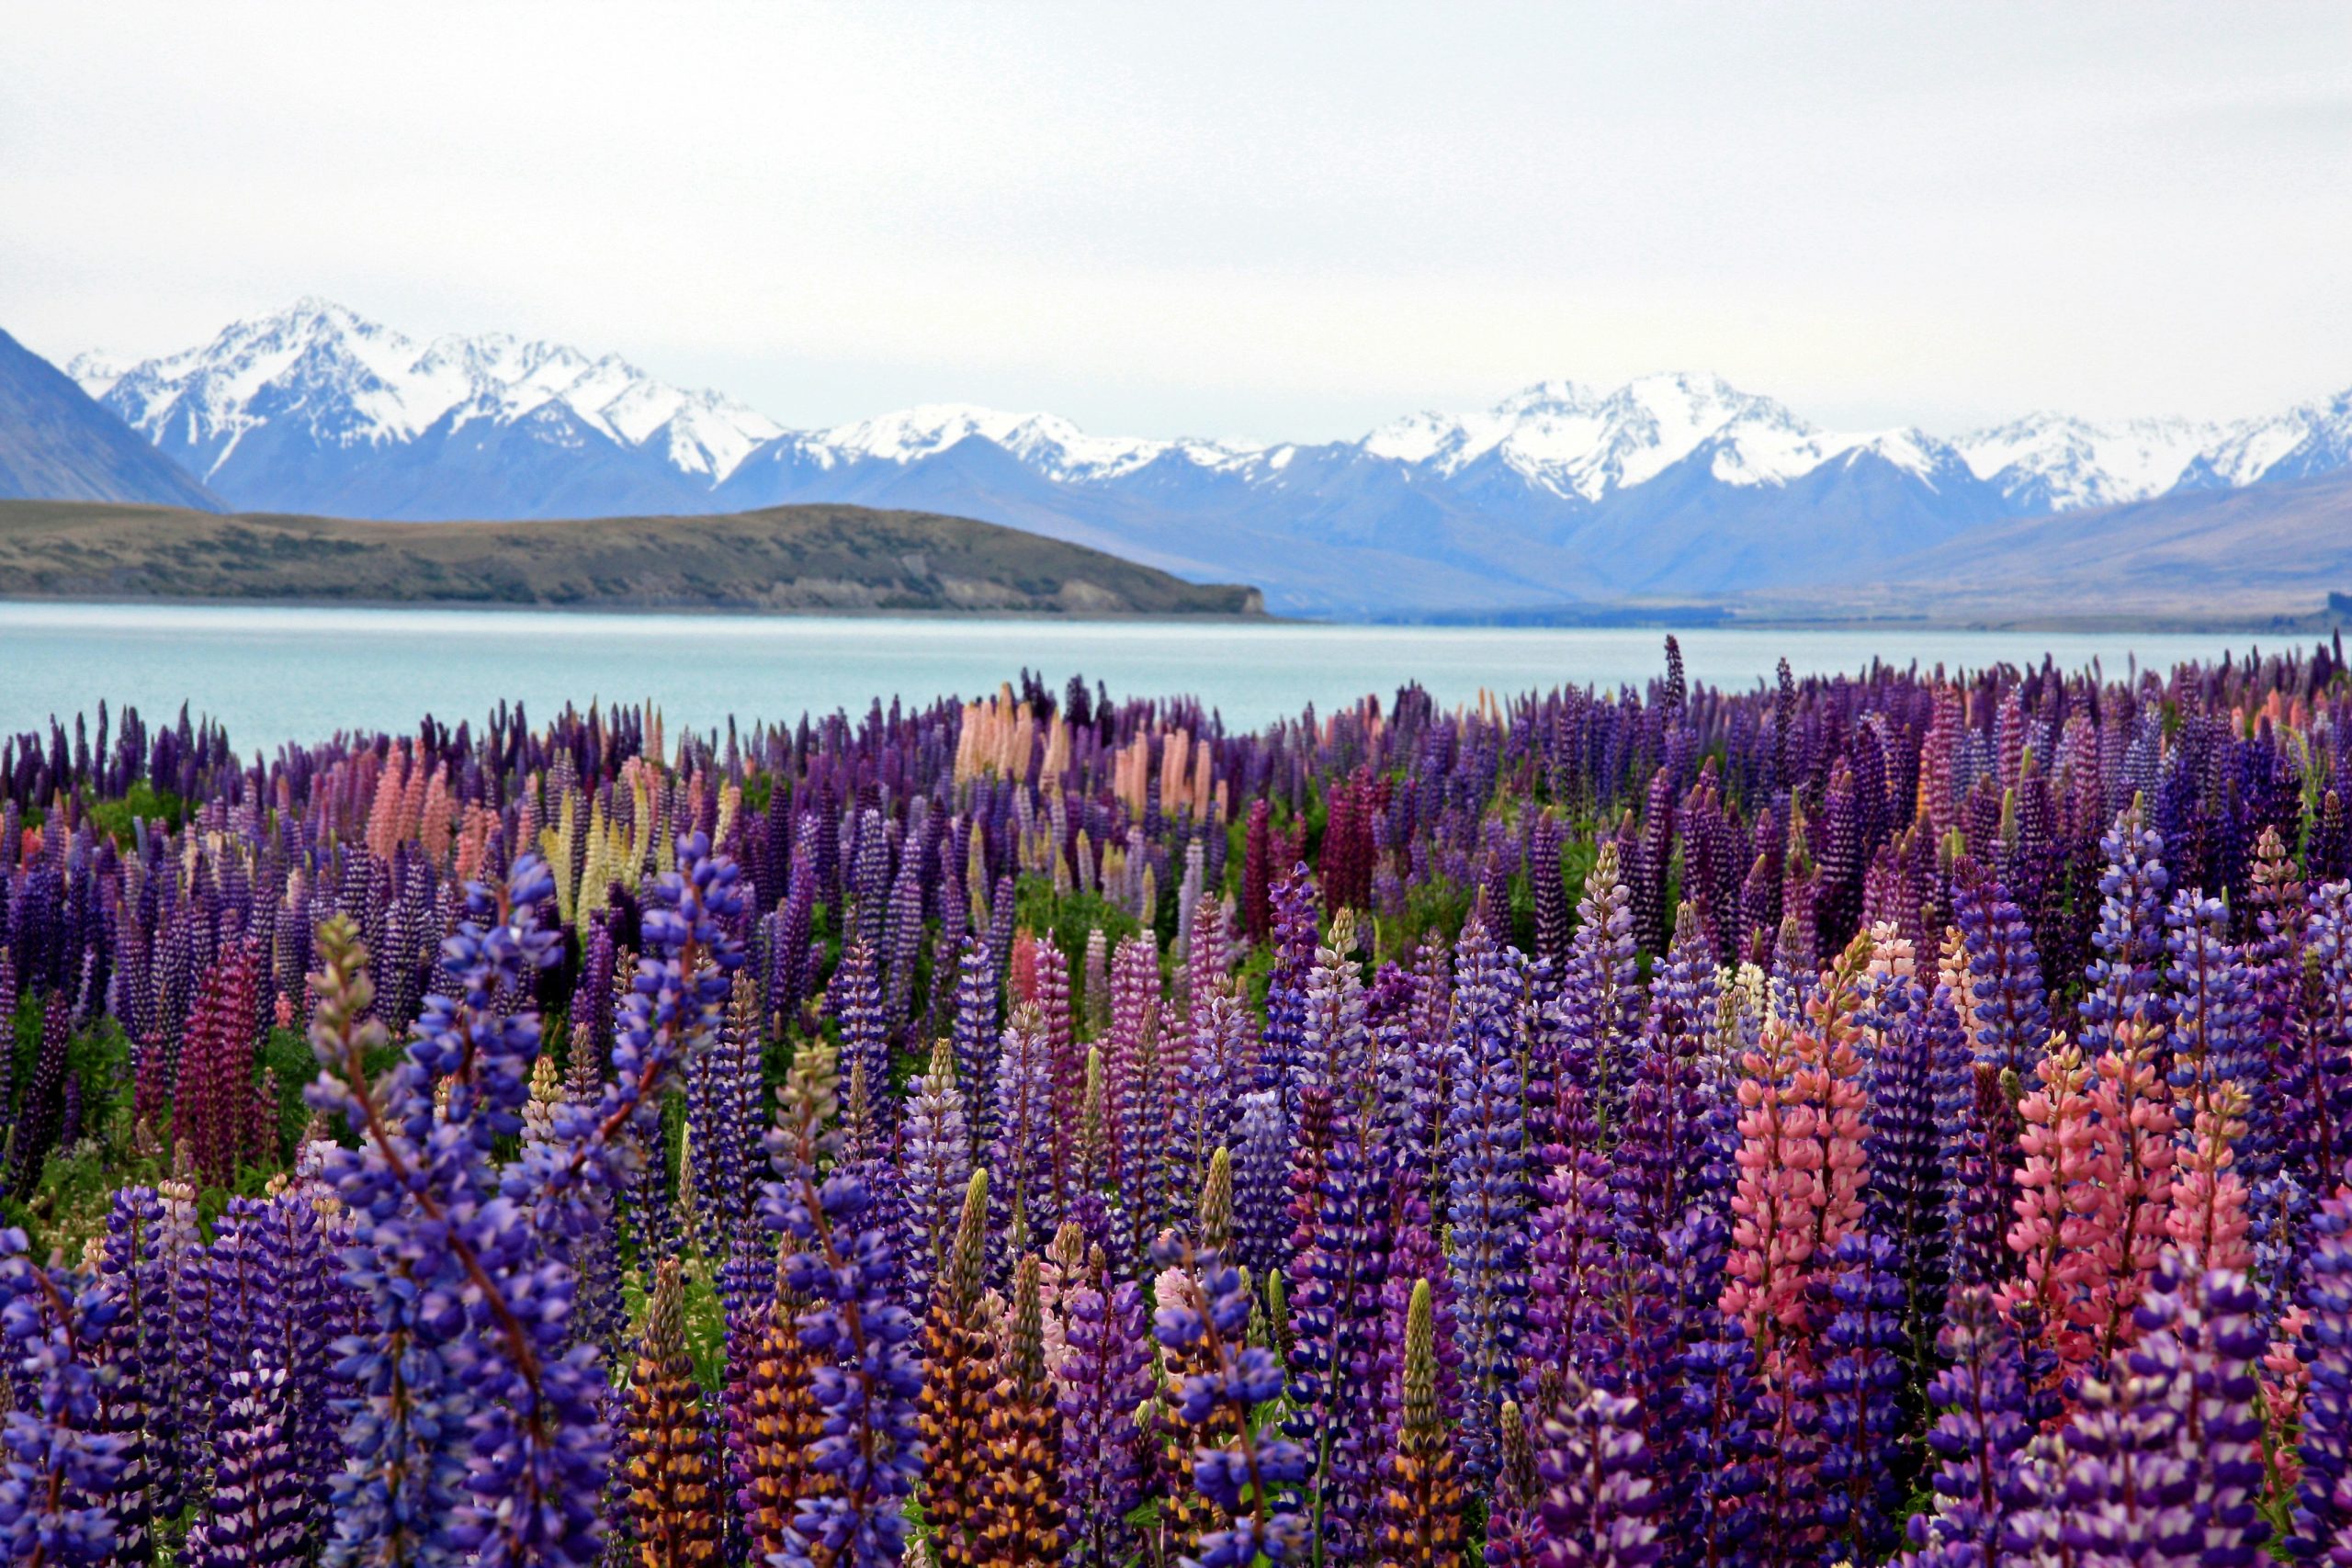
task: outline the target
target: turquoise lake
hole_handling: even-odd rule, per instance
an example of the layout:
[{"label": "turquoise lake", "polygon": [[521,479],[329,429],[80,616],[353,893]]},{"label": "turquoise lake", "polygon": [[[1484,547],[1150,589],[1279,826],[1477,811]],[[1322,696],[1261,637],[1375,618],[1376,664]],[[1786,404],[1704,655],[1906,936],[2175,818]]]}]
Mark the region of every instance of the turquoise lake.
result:
[{"label": "turquoise lake", "polygon": [[[182,704],[223,721],[242,751],[358,728],[403,732],[425,713],[449,723],[482,717],[500,698],[521,699],[542,720],[568,702],[652,701],[675,727],[866,708],[868,701],[980,695],[1029,667],[1057,687],[1078,672],[1122,695],[1197,694],[1233,725],[1256,726],[1314,704],[1319,711],[1417,680],[1447,705],[1565,683],[1640,683],[1663,669],[1662,630],[866,617],[770,617],[434,610],[0,604],[0,731],[16,734],[80,712],[132,703],[153,723],[175,715]],[[1860,670],[1873,658],[1954,668],[2054,657],[2068,669],[2099,659],[2109,674],[2252,648],[2252,636],[2014,633],[1891,628],[1692,630],[1679,633],[1691,680],[1740,689],[1769,679],[1781,656],[1800,673]]]}]

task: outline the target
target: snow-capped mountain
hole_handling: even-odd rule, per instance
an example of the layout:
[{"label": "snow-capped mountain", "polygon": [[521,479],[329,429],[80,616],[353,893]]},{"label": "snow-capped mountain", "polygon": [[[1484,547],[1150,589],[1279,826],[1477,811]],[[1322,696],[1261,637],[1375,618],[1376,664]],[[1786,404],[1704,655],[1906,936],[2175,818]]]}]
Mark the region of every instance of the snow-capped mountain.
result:
[{"label": "snow-capped mountain", "polygon": [[[203,346],[129,366],[91,355],[75,358],[67,370],[85,389],[236,505],[288,510],[369,511],[391,517],[435,514],[434,486],[415,484],[423,452],[477,453],[494,446],[510,460],[539,448],[556,461],[612,467],[636,456],[665,475],[711,487],[781,428],[753,411],[707,391],[685,391],[651,378],[615,355],[593,358],[566,346],[496,334],[416,341],[331,302],[309,298],[280,312],[234,322]],[[364,481],[378,469],[405,477],[390,487]],[[479,510],[514,514],[516,505],[486,501]],[[451,497],[458,512],[473,514],[461,495]]]},{"label": "snow-capped mountain", "polygon": [[718,394],[673,388],[614,357],[496,334],[415,341],[333,303],[312,299],[230,326],[203,346],[134,364],[85,355],[69,367],[82,386],[234,507],[417,520],[729,511],[808,501],[956,512],[1092,545],[1195,577],[1260,583],[1276,611],[1347,614],[1498,608],[1584,597],[1694,595],[1794,582],[1937,545],[2010,519],[2352,468],[2352,394],[2232,426],[2153,419],[2105,425],[2044,413],[1947,441],[1917,430],[1831,432],[1711,375],[1656,375],[1611,389],[1545,380],[1475,412],[1406,415],[1351,441],[1310,444],[1099,437],[1055,415],[933,404],[814,431],[791,431]]}]

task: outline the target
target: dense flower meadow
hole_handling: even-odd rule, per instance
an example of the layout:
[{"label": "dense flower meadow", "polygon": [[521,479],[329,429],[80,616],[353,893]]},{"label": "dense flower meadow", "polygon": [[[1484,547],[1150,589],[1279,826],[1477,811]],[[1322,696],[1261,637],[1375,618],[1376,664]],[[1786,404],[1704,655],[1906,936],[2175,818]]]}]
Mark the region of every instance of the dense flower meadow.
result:
[{"label": "dense flower meadow", "polygon": [[1241,735],[1197,706],[1023,681],[986,702],[666,739],[658,716],[623,707],[238,753],[216,728],[120,713],[0,743],[1,1191],[0,1551],[13,1563],[242,1565],[1514,1564],[1768,1568],[2352,1562],[2352,689],[2338,648],[2149,674],[1873,670],[1734,694],[1688,686],[1673,645],[1646,693],[1566,689],[1445,713],[1419,690]]}]

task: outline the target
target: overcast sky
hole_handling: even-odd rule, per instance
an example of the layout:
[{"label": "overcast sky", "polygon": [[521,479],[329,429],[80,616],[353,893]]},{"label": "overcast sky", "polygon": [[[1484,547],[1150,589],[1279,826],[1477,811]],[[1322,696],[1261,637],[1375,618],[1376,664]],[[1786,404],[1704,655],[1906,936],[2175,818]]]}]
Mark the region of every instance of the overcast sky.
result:
[{"label": "overcast sky", "polygon": [[1545,376],[1610,383],[1653,369],[1713,369],[1837,427],[1917,423],[1941,433],[2046,406],[2095,415],[2256,413],[2352,385],[2352,6],[2283,5],[1415,6],[1246,5],[688,6],[5,5],[0,93],[0,325],[58,359],[89,345],[141,355],[205,340],[225,321],[316,292],[417,334],[503,329],[618,352],[667,379],[721,388],[791,425],[830,423],[921,400],[1052,409],[1105,434],[1349,437],[1401,411],[1482,405]]}]

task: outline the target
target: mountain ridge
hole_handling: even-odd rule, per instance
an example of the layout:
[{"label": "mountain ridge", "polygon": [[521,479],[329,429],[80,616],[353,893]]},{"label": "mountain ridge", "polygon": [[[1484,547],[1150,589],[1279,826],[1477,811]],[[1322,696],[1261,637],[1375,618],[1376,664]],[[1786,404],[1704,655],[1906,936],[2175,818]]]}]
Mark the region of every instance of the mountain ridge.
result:
[{"label": "mountain ridge", "polygon": [[216,510],[221,503],[204,486],[129,429],[64,374],[0,330],[0,498],[48,497],[122,502],[155,502]]},{"label": "mountain ridge", "polygon": [[622,358],[504,334],[414,340],[326,300],[233,322],[203,346],[131,364],[82,355],[70,367],[83,386],[235,507],[421,521],[487,514],[522,519],[646,511],[711,513],[797,503],[910,504],[1013,525],[1193,576],[1260,581],[1277,610],[1335,615],[1466,611],[1539,597],[1572,602],[1788,587],[2009,522],[2211,489],[2233,490],[2352,468],[2352,392],[2232,424],[2153,419],[2098,423],[2063,414],[2030,415],[1948,439],[1916,429],[1833,432],[1710,373],[1661,373],[1612,388],[1543,380],[1476,412],[1407,413],[1350,441],[1306,443],[1097,436],[1056,415],[932,403],[814,430],[790,430],[735,400],[656,380]]}]

